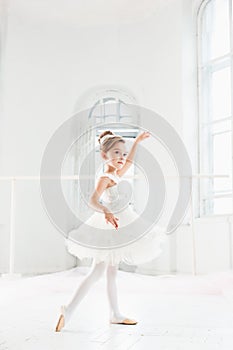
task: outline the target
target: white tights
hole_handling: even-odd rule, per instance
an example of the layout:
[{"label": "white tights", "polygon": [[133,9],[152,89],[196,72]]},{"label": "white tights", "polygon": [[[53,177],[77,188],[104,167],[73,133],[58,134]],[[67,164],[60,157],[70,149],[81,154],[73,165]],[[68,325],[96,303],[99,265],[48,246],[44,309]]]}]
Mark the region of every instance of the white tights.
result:
[{"label": "white tights", "polygon": [[118,304],[117,291],[116,278],[117,274],[118,266],[113,265],[108,265],[105,261],[96,263],[94,258],[93,261],[90,272],[84,278],[76,291],[73,296],[70,302],[65,307],[65,322],[67,323],[70,319],[76,307],[87,294],[90,288],[94,283],[98,281],[103,274],[107,266],[107,292],[110,310],[109,316],[110,320],[121,321],[126,317],[120,313]]}]

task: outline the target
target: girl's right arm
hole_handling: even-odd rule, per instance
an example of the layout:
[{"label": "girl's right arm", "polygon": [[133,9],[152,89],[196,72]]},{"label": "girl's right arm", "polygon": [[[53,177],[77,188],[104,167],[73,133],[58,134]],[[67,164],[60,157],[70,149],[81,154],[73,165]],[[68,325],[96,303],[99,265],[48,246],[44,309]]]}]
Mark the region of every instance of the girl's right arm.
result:
[{"label": "girl's right arm", "polygon": [[116,229],[118,228],[118,224],[117,222],[118,218],[115,217],[109,210],[109,209],[101,204],[100,205],[99,199],[102,194],[104,191],[108,186],[111,180],[110,181],[109,177],[103,176],[104,177],[100,177],[96,186],[95,190],[91,196],[90,198],[89,205],[95,210],[103,212],[105,216],[105,219],[107,223],[110,222]]}]

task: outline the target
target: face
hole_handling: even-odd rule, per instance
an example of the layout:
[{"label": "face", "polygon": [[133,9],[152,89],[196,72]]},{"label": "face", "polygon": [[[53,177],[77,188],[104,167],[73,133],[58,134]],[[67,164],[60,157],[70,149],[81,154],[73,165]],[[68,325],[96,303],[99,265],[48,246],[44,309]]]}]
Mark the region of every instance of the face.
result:
[{"label": "face", "polygon": [[128,152],[126,150],[125,143],[121,142],[116,142],[110,150],[106,153],[105,154],[105,159],[108,165],[112,166],[117,169],[119,169],[125,164],[125,160],[127,156]]}]

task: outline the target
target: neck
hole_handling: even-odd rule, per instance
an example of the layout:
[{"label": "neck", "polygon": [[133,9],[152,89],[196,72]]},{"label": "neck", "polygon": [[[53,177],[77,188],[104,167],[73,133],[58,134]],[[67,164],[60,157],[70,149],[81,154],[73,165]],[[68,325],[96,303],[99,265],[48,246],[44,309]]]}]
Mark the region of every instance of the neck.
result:
[{"label": "neck", "polygon": [[106,171],[104,172],[110,173],[115,172],[117,169],[114,167],[109,165],[106,167]]}]

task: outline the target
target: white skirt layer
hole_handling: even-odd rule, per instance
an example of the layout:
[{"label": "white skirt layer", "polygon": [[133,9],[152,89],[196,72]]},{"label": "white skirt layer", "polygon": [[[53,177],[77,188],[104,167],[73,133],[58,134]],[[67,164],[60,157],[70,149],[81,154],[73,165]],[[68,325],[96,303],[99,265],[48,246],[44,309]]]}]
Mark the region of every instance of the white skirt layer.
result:
[{"label": "white skirt layer", "polygon": [[[69,252],[80,259],[87,258],[94,258],[97,263],[103,261],[104,261],[112,265],[118,265],[121,261],[131,265],[143,264],[152,260],[159,256],[163,250],[163,246],[168,239],[168,235],[166,233],[165,228],[157,225],[155,225],[148,233],[134,242],[120,248],[106,249],[97,249],[86,247],[77,243],[77,242],[68,238],[65,239],[65,245]],[[121,212],[113,214],[114,216],[119,218],[118,223],[118,232],[120,232],[120,228],[131,223],[133,221],[138,218],[138,214],[128,206],[126,209]],[[117,230],[109,223],[107,224],[103,213],[95,212],[85,223],[96,228]],[[78,228],[77,230],[72,230],[69,234],[71,237],[78,232]]]}]

